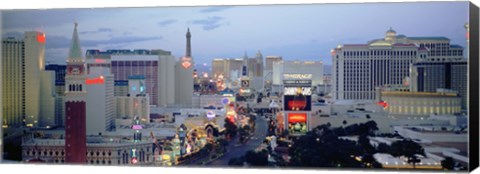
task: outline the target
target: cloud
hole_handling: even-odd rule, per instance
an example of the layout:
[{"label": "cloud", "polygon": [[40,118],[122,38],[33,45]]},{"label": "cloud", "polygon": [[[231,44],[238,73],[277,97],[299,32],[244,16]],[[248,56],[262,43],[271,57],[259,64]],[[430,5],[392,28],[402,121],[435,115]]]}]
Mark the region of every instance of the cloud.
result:
[{"label": "cloud", "polygon": [[84,10],[76,9],[58,9],[56,10],[10,10],[2,11],[2,18],[3,24],[2,26],[4,30],[11,29],[27,29],[47,27],[52,27],[59,26],[66,23],[72,23],[80,17]]},{"label": "cloud", "polygon": [[218,16],[214,16],[212,17],[208,17],[207,19],[195,20],[192,22],[193,24],[202,25],[202,27],[203,29],[209,31],[207,30],[212,30],[221,26],[225,24],[226,23],[219,23],[222,22],[223,18]]},{"label": "cloud", "polygon": [[157,24],[162,27],[165,27],[169,25],[177,22],[177,20],[169,19],[171,20],[166,20],[158,22]]},{"label": "cloud", "polygon": [[[80,38],[80,43],[82,47],[95,47],[100,45],[121,44],[129,44],[129,43],[146,41],[155,40],[159,40],[163,38],[161,37],[149,37],[129,36],[124,36],[120,37],[115,37],[110,39],[102,40],[81,40]],[[71,38],[69,38],[62,36],[49,36],[47,37],[46,48],[49,49],[54,49],[69,48],[70,46]]]},{"label": "cloud", "polygon": [[93,31],[87,31],[79,32],[79,34],[89,34],[104,33],[109,33],[113,32],[113,29],[109,28],[98,28],[97,30]]},{"label": "cloud", "polygon": [[13,32],[7,32],[3,34],[2,33],[2,38],[5,38],[12,37],[16,39],[23,39],[24,35],[24,33],[16,31],[11,31]]},{"label": "cloud", "polygon": [[222,11],[228,9],[233,8],[233,6],[216,6],[214,7],[210,7],[200,10],[201,13],[209,13]]}]

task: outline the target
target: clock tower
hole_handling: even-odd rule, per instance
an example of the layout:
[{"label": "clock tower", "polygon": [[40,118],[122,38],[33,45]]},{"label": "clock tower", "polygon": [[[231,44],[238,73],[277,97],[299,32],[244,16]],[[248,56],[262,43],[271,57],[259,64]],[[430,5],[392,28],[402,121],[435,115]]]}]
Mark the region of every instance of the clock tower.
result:
[{"label": "clock tower", "polygon": [[78,24],[75,22],[71,44],[69,52],[69,56],[67,59],[67,66],[65,78],[65,114],[66,118],[65,135],[65,159],[66,163],[85,164],[87,160],[86,152],[86,99],[87,95],[85,82],[86,84],[85,60],[83,59],[77,29]]}]

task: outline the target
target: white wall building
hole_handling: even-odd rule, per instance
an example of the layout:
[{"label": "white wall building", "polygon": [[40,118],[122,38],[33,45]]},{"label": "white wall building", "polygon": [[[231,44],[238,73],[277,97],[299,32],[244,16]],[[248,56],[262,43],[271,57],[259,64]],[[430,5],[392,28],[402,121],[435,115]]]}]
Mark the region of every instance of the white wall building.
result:
[{"label": "white wall building", "polygon": [[[161,55],[159,59],[158,82],[158,91],[159,89],[158,98],[158,102],[159,106],[163,106],[175,104],[175,92],[176,88],[175,83],[176,79],[175,68],[175,57],[170,55]],[[193,84],[193,79],[192,82]]]},{"label": "white wall building", "polygon": [[144,76],[129,76],[128,87],[129,91],[127,96],[116,96],[116,118],[127,118],[131,123],[136,116],[141,120],[142,124],[150,122],[150,113],[149,96],[146,92],[144,82]]},{"label": "white wall building", "polygon": [[426,117],[432,114],[446,115],[451,115],[461,112],[461,97],[458,96],[457,93],[448,93],[416,92],[385,91],[381,93],[381,99],[387,104],[386,111],[388,111],[391,116],[413,117],[418,116]]},{"label": "white wall building", "polygon": [[192,107],[195,108],[202,108],[211,106],[218,107],[223,107],[223,105],[221,102],[222,99],[225,98],[224,96],[220,95],[194,95],[192,98]]},{"label": "white wall building", "polygon": [[[186,107],[190,107],[192,106],[193,86],[193,61],[189,60],[191,61],[185,60],[186,61],[180,60],[176,63],[175,70],[175,92],[174,90],[175,96],[175,103],[177,106]],[[187,66],[185,65],[190,64],[192,65]],[[184,58],[180,58],[182,59],[186,58],[185,56]],[[170,92],[172,91],[167,91]]]},{"label": "white wall building", "polygon": [[436,60],[455,59],[462,58],[461,47],[454,45],[450,45],[450,39],[443,37],[407,37],[404,35],[397,35],[395,31],[391,29],[386,32],[385,38],[373,40],[365,44],[346,44],[338,47],[332,50],[333,95],[334,99],[339,99],[374,100],[376,96],[375,88],[388,84],[396,85],[401,84],[410,76],[410,65],[416,61],[433,59]]},{"label": "white wall building", "polygon": [[312,86],[317,86],[315,85],[323,84],[323,63],[320,61],[300,61],[294,60],[296,61],[277,61],[273,62],[273,73],[272,75],[273,85],[281,85],[283,82],[283,75],[286,74],[312,74]]},{"label": "white wall building", "polygon": [[45,33],[35,32],[31,32],[25,32],[25,36],[24,41],[26,46],[25,49],[25,94],[26,98],[25,103],[27,127],[29,124],[33,124],[33,126],[38,126],[38,122],[40,118],[40,93],[41,89],[37,87],[40,85],[41,78],[41,74],[45,67]]},{"label": "white wall building", "polygon": [[109,50],[105,51],[95,50],[87,50],[87,68],[98,66],[103,67],[111,67],[112,73],[115,77],[115,82],[116,96],[122,96],[123,92],[126,92],[124,88],[129,76],[136,75],[142,75],[145,77],[146,87],[146,91],[150,97],[150,104],[153,105],[164,106],[175,103],[175,59],[170,52],[158,49],[152,50],[147,50],[140,49],[136,50]]},{"label": "white wall building", "polygon": [[55,72],[49,71],[42,71],[40,75],[41,75],[40,90],[41,88],[40,99],[40,114],[41,116],[39,120],[39,126],[42,127],[50,127],[54,125],[56,125],[55,110],[56,91],[54,90],[56,89],[55,82]]},{"label": "white wall building", "polygon": [[115,111],[115,100],[113,92],[114,88],[113,86],[114,80],[114,76],[110,73],[110,69],[105,67],[91,67],[88,76],[86,83],[86,90],[89,91],[87,94],[86,111],[87,135],[97,135],[100,133],[104,133],[111,130],[114,126]]},{"label": "white wall building", "polygon": [[[443,59],[437,60],[435,59],[424,61],[419,62],[412,64],[411,70],[410,81],[410,91],[417,92],[434,92],[440,88],[445,89],[449,89],[454,90],[458,92],[462,99],[462,108],[466,109],[468,94],[467,96],[468,77],[467,79],[468,61],[461,58],[448,58],[447,60]],[[462,49],[457,51],[463,51]]]}]

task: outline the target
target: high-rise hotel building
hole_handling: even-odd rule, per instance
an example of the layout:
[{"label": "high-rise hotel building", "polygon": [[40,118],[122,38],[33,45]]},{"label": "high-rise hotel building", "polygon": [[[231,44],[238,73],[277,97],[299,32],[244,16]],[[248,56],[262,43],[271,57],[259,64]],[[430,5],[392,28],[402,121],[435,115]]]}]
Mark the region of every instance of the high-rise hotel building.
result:
[{"label": "high-rise hotel building", "polygon": [[410,87],[410,91],[415,92],[434,92],[440,88],[453,90],[457,92],[461,98],[462,108],[466,109],[467,103],[467,88],[468,76],[467,78],[468,63],[466,59],[450,59],[450,61],[424,61],[413,63],[411,69]]},{"label": "high-rise hotel building", "polygon": [[243,67],[245,66],[245,72],[248,74],[244,75],[251,78],[258,77],[263,77],[264,73],[264,65],[263,56],[259,50],[253,58],[249,58],[246,53],[242,58],[216,58],[212,60],[212,78],[218,78],[219,76],[223,76],[223,78],[233,81],[242,76]]},{"label": "high-rise hotel building", "polygon": [[3,92],[2,103],[3,126],[7,127],[30,126],[38,126],[41,113],[40,106],[40,96],[41,92],[40,85],[42,73],[41,72],[44,68],[45,56],[44,58],[45,46],[45,34],[40,32],[30,31],[24,33],[24,39],[8,38],[2,41],[2,94]]},{"label": "high-rise hotel building", "polygon": [[374,100],[376,97],[375,88],[384,86],[388,84],[393,85],[403,85],[408,86],[410,79],[410,67],[412,63],[431,60],[445,61],[447,60],[461,58],[463,48],[457,45],[450,45],[450,39],[443,37],[407,37],[404,35],[397,35],[395,31],[391,29],[386,32],[385,38],[371,41],[366,44],[347,44],[339,46],[331,51],[332,55],[333,87],[333,98],[339,100]]},{"label": "high-rise hotel building", "polygon": [[136,76],[140,75],[145,77],[145,83],[146,93],[148,93],[150,98],[149,100],[151,105],[164,106],[171,104],[174,104],[175,99],[174,96],[175,59],[170,52],[158,49],[156,50],[146,50],[141,49],[137,50],[109,50],[105,51],[95,50],[87,50],[86,54],[87,62],[87,68],[96,67],[110,67],[115,80],[115,86],[116,94],[122,94],[121,91],[129,91],[126,89],[122,89],[128,85],[128,76]]},{"label": "high-rise hotel building", "polygon": [[194,83],[193,75],[194,61],[192,56],[191,45],[191,38],[192,36],[188,28],[186,35],[186,54],[177,61],[175,67],[175,77],[174,81],[175,85],[175,90],[166,92],[175,94],[175,105],[182,107],[192,107],[193,88],[194,88],[193,81]]}]

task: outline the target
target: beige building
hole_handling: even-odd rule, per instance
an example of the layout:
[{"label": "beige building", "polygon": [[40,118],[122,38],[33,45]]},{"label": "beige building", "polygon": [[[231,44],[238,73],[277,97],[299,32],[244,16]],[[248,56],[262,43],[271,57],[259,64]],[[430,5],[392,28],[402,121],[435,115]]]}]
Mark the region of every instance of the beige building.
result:
[{"label": "beige building", "polygon": [[[239,77],[241,76],[242,68],[244,61],[243,59],[239,58],[231,59],[233,58],[224,58],[226,59],[221,58],[217,58],[212,60],[212,76],[213,78],[217,78],[221,75],[225,78],[223,79],[236,80],[231,78],[233,77]],[[236,73],[238,74],[231,74],[233,73],[237,72]]]},{"label": "beige building", "polygon": [[432,114],[445,115],[451,115],[461,112],[461,97],[459,97],[457,93],[445,92],[413,92],[391,91],[381,92],[381,100],[385,102],[386,104],[385,110],[389,112],[391,116],[421,116],[425,117]]},{"label": "beige building", "polygon": [[45,34],[40,32],[33,31],[25,32],[23,40],[11,38],[8,38],[2,41],[2,93],[4,94],[2,98],[3,108],[3,125],[7,127],[12,126],[16,127],[24,125],[32,127],[33,126],[39,126],[40,119],[42,114],[41,107],[41,101],[40,97],[42,89],[40,87],[42,72],[45,66],[45,59],[44,55],[45,49]]},{"label": "beige building", "polygon": [[56,90],[55,81],[55,72],[49,71],[42,71],[40,75],[41,75],[40,90],[41,88],[40,99],[40,114],[41,116],[39,120],[39,125],[37,126],[44,127],[50,127],[54,125],[56,125],[56,118],[55,107],[56,93],[55,88]]},{"label": "beige building", "polygon": [[117,96],[116,99],[116,118],[122,118],[126,117],[131,122],[135,117],[139,117],[143,124],[144,123],[148,123],[150,120],[150,114],[149,101],[148,94],[138,94],[140,95],[132,96]]},{"label": "beige building", "polygon": [[115,122],[115,100],[113,92],[114,88],[114,77],[110,72],[110,68],[104,67],[91,67],[90,72],[86,81],[87,98],[86,107],[86,115],[87,135],[97,135],[100,133],[104,134],[106,131],[110,131],[113,129]]}]

